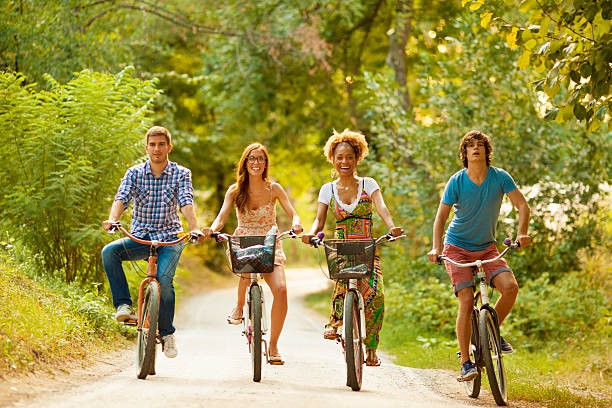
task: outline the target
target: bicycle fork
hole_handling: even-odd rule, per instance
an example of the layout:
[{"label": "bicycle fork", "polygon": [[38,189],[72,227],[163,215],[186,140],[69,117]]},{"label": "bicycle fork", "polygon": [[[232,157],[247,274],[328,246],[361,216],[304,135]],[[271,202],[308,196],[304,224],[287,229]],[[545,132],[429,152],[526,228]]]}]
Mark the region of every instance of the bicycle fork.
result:
[{"label": "bicycle fork", "polygon": [[[481,309],[487,309],[490,313],[493,318],[495,325],[495,327],[499,328],[499,324],[497,313],[493,306],[490,305],[490,292],[489,287],[486,281],[486,275],[480,260],[477,265],[478,269],[477,276],[479,280],[480,293],[481,299]],[[497,333],[494,333],[495,339],[498,343],[500,340],[499,333],[499,329]]]},{"label": "bicycle fork", "polygon": [[[247,289],[245,307],[243,315],[246,317],[242,320],[248,325],[248,321],[250,317],[250,314],[248,308],[250,308],[251,300],[251,291],[252,287],[257,286],[259,287],[261,299],[262,321],[261,330],[262,328],[262,336],[266,334],[268,330],[268,320],[263,288],[258,283],[256,280],[252,280],[251,285]],[[250,343],[250,331],[247,326],[243,332],[247,339]]]},{"label": "bicycle fork", "polygon": [[[355,279],[350,279],[347,286],[347,293],[350,291],[354,292],[358,301],[358,307],[360,319],[360,334],[361,342],[362,344],[366,336],[365,319],[365,306],[363,298],[357,287]],[[344,311],[348,308],[352,307],[352,305],[347,304],[347,298],[345,294],[344,303]],[[343,327],[347,327],[346,324],[346,313],[343,313]],[[344,339],[343,341],[343,347],[344,345]]]}]

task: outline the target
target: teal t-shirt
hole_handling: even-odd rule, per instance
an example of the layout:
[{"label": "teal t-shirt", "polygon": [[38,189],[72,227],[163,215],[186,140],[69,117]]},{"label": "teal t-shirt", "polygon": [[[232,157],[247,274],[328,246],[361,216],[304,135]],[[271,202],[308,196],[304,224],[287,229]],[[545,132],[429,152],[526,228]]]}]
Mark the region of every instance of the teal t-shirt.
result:
[{"label": "teal t-shirt", "polygon": [[472,251],[478,251],[484,249],[495,241],[495,231],[503,196],[517,188],[513,178],[504,170],[490,165],[485,179],[480,186],[471,181],[468,176],[465,168],[454,174],[449,180],[445,188],[441,202],[454,207],[454,216],[446,232],[444,243],[454,245]]}]

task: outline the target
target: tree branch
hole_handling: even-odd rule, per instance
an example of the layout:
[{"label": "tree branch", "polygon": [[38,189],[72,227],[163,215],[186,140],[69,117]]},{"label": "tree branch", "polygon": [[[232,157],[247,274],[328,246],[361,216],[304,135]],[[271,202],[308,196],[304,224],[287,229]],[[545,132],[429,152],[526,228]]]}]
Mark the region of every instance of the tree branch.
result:
[{"label": "tree branch", "polygon": [[230,37],[238,37],[245,38],[245,34],[227,31],[201,25],[191,21],[180,14],[171,11],[167,9],[150,3],[146,1],[135,1],[132,3],[122,3],[115,0],[99,0],[82,6],[77,6],[72,10],[77,11],[82,9],[95,7],[104,4],[112,3],[109,7],[91,18],[84,24],[82,30],[85,31],[97,20],[102,18],[109,13],[121,9],[127,9],[139,11],[151,14],[170,22],[176,25],[190,30],[195,33],[205,33],[215,35],[220,35]]}]

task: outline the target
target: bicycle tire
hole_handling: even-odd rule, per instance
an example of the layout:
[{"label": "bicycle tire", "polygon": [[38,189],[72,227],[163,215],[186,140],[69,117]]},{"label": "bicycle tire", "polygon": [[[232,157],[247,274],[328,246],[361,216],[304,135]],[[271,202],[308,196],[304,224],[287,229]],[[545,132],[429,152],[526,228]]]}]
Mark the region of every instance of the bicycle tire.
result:
[{"label": "bicycle tire", "polygon": [[250,295],[249,316],[252,333],[251,340],[249,344],[251,356],[253,373],[253,381],[258,383],[261,379],[262,357],[262,304],[261,287],[258,285],[252,285],[250,289]]},{"label": "bicycle tire", "polygon": [[159,309],[160,301],[160,291],[159,284],[155,281],[151,281],[145,289],[144,294],[142,316],[142,326],[138,333],[137,347],[138,365],[138,371],[137,378],[141,379],[145,379],[149,373],[155,373],[155,359]]},{"label": "bicycle tire", "polygon": [[483,362],[481,356],[482,354],[480,350],[479,323],[479,310],[474,306],[472,313],[472,319],[471,324],[472,328],[471,337],[471,341],[469,347],[469,357],[471,361],[475,362],[478,371],[478,375],[473,379],[468,381],[464,381],[465,388],[468,396],[472,398],[476,398],[480,395],[482,377],[481,377]]},{"label": "bicycle tire", "polygon": [[480,317],[479,321],[480,327],[480,336],[482,355],[485,364],[490,387],[494,398],[497,405],[502,406],[507,405],[507,394],[501,347],[499,333],[496,316],[494,316],[494,311],[484,307],[480,312]]},{"label": "bicycle tire", "polygon": [[345,317],[344,328],[345,350],[345,358],[347,366],[347,381],[346,385],[350,387],[353,391],[359,391],[362,385],[363,363],[363,344],[361,336],[361,319],[358,296],[351,290],[346,293],[345,298]]}]

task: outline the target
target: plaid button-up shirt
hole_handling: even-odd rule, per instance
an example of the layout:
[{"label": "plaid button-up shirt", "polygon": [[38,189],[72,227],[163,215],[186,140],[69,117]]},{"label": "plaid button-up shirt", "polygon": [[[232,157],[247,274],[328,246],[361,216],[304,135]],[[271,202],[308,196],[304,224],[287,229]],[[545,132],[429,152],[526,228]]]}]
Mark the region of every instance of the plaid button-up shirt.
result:
[{"label": "plaid button-up shirt", "polygon": [[155,177],[151,170],[150,164],[147,160],[145,163],[136,165],[127,170],[120,185],[114,201],[122,201],[126,209],[132,200],[134,204],[131,225],[131,232],[135,236],[152,240],[167,241],[174,239],[178,233],[182,231],[182,226],[177,210],[187,205],[193,204],[193,190],[190,170],[173,162],[169,161],[159,178]]}]

